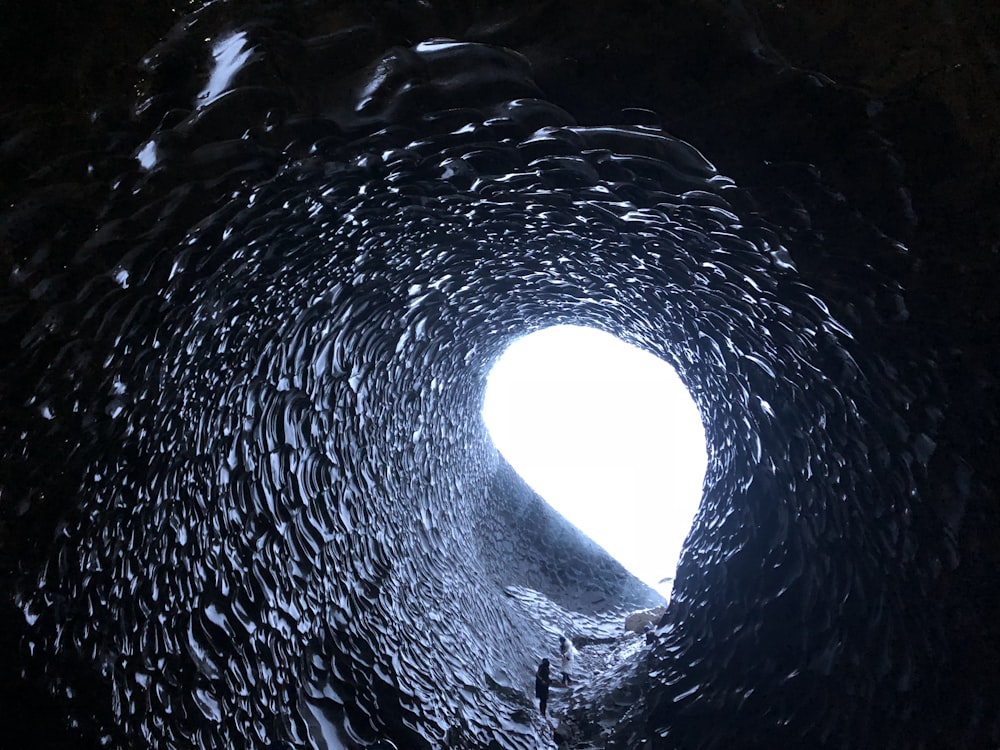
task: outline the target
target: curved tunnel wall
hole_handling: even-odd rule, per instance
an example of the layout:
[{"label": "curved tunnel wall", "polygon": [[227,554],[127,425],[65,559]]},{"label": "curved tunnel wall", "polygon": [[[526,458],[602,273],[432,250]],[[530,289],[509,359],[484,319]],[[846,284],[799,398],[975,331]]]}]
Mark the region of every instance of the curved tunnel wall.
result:
[{"label": "curved tunnel wall", "polygon": [[[65,516],[39,573],[26,568],[16,598],[49,684],[84,716],[72,694],[91,684],[95,731],[124,744],[219,746],[301,745],[327,733],[350,745],[434,746],[456,725],[471,746],[533,747],[536,739],[525,689],[545,636],[531,613],[510,599],[510,587],[525,587],[582,616],[650,605],[655,597],[528,492],[491,447],[478,415],[488,368],[514,336],[567,321],[601,328],[668,360],[691,390],[705,419],[710,458],[703,506],[690,536],[658,644],[631,677],[642,696],[630,712],[599,698],[571,708],[582,727],[607,719],[606,738],[620,746],[912,746],[912,737],[942,731],[929,716],[949,649],[929,587],[953,560],[954,509],[922,497],[942,413],[915,406],[939,395],[932,353],[888,323],[900,313],[898,284],[851,257],[891,258],[903,249],[862,220],[839,212],[837,201],[811,184],[799,187],[828,225],[814,232],[804,206],[778,223],[768,188],[741,189],[690,146],[650,125],[579,125],[571,112],[546,100],[523,57],[502,48],[435,42],[379,53],[363,30],[298,42],[266,26],[247,28],[254,54],[232,93],[201,109],[188,109],[205,69],[177,73],[178,60],[206,59],[205,16],[183,25],[145,60],[151,90],[130,133],[120,133],[82,197],[95,207],[96,232],[50,236],[42,217],[82,196],[57,185],[22,202],[7,220],[25,258],[67,252],[68,272],[44,278],[45,262],[19,264],[11,285],[25,300],[13,319],[25,329],[9,379],[26,404],[22,445],[5,447],[5,460],[22,471],[22,523],[45,525],[46,514]],[[880,354],[872,331],[894,336],[903,357]],[[156,162],[147,170],[132,155],[155,143]],[[823,277],[824,257],[850,271]]]}]

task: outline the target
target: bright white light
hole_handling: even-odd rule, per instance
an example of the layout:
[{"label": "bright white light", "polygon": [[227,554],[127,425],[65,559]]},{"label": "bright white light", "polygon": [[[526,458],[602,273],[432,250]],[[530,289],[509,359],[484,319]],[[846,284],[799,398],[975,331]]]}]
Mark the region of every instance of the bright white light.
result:
[{"label": "bright white light", "polygon": [[576,326],[553,326],[515,341],[496,363],[489,376],[482,415],[497,448],[526,482],[558,511],[635,575],[668,598],[681,548],[699,506],[707,460],[703,427],[698,409],[671,365],[604,332]]}]

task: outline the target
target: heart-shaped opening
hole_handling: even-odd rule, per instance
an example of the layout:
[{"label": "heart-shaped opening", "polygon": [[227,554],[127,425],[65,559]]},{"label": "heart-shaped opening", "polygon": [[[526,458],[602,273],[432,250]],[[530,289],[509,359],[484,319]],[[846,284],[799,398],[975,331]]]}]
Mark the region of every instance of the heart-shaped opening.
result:
[{"label": "heart-shaped opening", "polygon": [[699,410],[675,371],[668,363],[607,333],[590,328],[562,325],[540,330],[513,342],[490,371],[482,415],[496,447],[524,480],[556,510],[607,551],[638,578],[669,598],[680,552],[700,503],[707,460],[704,431]]}]

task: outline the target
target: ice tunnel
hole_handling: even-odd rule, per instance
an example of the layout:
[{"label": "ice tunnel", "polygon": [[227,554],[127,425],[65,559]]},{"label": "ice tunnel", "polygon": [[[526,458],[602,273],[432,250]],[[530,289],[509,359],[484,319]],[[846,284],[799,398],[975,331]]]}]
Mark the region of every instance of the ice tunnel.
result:
[{"label": "ice tunnel", "polygon": [[[4,36],[13,110],[3,118],[2,494],[2,728],[9,747],[204,748],[866,748],[995,747],[1000,740],[997,693],[995,430],[995,307],[983,306],[998,262],[988,214],[957,227],[944,173],[980,169],[966,151],[987,136],[940,113],[958,100],[891,68],[913,95],[880,98],[870,91],[788,62],[808,54],[769,4],[597,7],[583,16],[564,3],[458,8],[448,3],[298,4],[211,4],[74,20],[16,13]],[[480,416],[488,371],[514,339],[555,324],[595,327],[663,360],[676,370],[703,417],[708,458],[703,498],[681,555],[671,599],[646,638],[627,631],[626,619],[663,601],[534,493],[494,448]],[[575,681],[552,692],[552,717],[540,717],[532,689],[538,660],[557,657],[560,634],[577,646]],[[25,69],[17,24],[79,51],[78,68]],[[937,9],[955,29],[974,35],[973,16]],[[964,187],[966,205],[982,208],[983,178]],[[990,55],[955,35],[945,51]],[[939,161],[922,161],[930,131]]]}]

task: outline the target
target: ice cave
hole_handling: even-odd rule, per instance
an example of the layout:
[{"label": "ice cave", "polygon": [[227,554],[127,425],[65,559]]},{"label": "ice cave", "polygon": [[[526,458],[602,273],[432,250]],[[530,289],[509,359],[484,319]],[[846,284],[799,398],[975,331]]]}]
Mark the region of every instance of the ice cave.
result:
[{"label": "ice cave", "polygon": [[[997,492],[1000,144],[1000,10],[985,3],[823,3],[821,8],[762,0],[459,3],[455,0],[124,3],[67,5],[46,0],[5,9],[0,38],[0,332],[0,746],[7,748],[597,749],[870,748],[905,750],[1000,747],[1000,507]],[[653,505],[645,519],[652,552],[677,559],[668,601],[550,504],[517,473],[491,439],[481,413],[490,370],[514,341],[558,325],[596,329],[673,368],[702,422],[705,463],[691,518],[674,552]],[[540,716],[532,685],[540,658],[557,661],[560,634],[576,646],[574,681],[553,687],[548,716]]]}]

